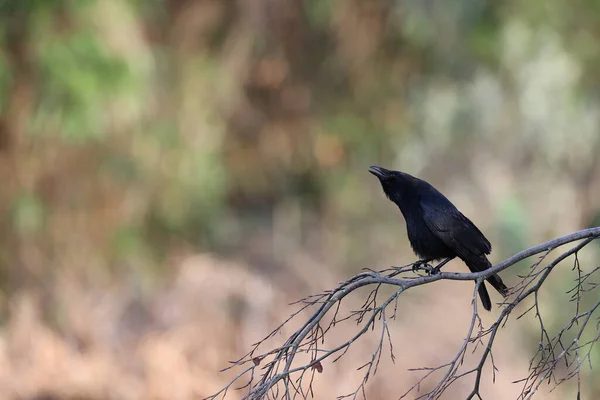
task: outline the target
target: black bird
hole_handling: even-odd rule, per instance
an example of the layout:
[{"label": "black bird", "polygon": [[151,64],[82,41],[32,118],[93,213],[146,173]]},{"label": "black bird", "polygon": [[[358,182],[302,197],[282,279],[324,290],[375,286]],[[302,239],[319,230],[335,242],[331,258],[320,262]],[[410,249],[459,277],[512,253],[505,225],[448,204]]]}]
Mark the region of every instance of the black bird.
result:
[{"label": "black bird", "polygon": [[[472,272],[479,272],[487,269],[492,266],[486,256],[491,253],[491,244],[476,226],[465,216],[440,192],[427,182],[402,172],[390,170],[376,166],[370,166],[370,172],[378,178],[387,197],[398,206],[403,215],[406,222],[408,238],[416,255],[421,258],[415,265],[426,264],[431,261],[445,259],[433,269],[437,273],[441,267],[455,257],[461,258]],[[509,291],[498,275],[493,275],[486,279],[499,293],[506,297]],[[483,306],[487,311],[491,310],[491,300],[483,281],[478,290]]]}]

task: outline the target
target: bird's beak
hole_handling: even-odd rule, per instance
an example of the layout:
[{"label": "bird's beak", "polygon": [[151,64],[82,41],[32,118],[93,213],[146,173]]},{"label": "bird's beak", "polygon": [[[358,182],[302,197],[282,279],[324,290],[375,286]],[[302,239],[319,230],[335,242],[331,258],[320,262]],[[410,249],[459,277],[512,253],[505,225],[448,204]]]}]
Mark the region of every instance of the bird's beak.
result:
[{"label": "bird's beak", "polygon": [[380,179],[385,179],[389,177],[390,175],[390,171],[384,168],[377,166],[370,166],[368,171]]}]

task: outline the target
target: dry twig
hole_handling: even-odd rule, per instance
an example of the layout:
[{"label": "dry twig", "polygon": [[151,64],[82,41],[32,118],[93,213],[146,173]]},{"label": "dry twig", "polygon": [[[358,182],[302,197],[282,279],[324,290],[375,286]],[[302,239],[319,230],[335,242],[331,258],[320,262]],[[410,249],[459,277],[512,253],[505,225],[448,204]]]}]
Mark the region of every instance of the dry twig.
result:
[{"label": "dry twig", "polygon": [[[524,386],[518,399],[531,399],[544,381],[556,386],[576,376],[580,387],[580,368],[585,363],[591,364],[591,350],[600,337],[600,320],[595,312],[600,308],[600,300],[585,311],[581,311],[583,294],[596,289],[599,284],[592,279],[600,270],[600,266],[584,273],[579,262],[578,252],[600,236],[600,227],[573,233],[525,250],[483,272],[473,273],[444,272],[423,276],[414,273],[414,264],[377,271],[366,270],[339,284],[336,288],[305,298],[298,302],[302,306],[266,337],[254,345],[251,351],[225,369],[238,368],[242,369],[228,385],[207,399],[225,398],[232,386],[246,377],[240,389],[246,389],[245,399],[285,399],[314,397],[313,382],[316,372],[322,373],[325,360],[337,361],[346,354],[350,347],[370,330],[378,329],[378,341],[371,358],[358,369],[365,370],[363,378],[355,392],[339,397],[344,398],[366,398],[366,384],[377,371],[385,344],[389,345],[390,358],[394,360],[393,343],[389,328],[390,321],[396,318],[400,296],[409,289],[439,280],[472,280],[476,282],[472,304],[472,318],[463,342],[451,361],[437,367],[412,369],[423,373],[419,381],[399,398],[437,399],[454,383],[468,376],[475,376],[472,390],[467,399],[481,399],[480,386],[483,368],[489,362],[496,373],[492,351],[495,339],[515,308],[527,298],[533,298],[533,305],[517,318],[533,313],[540,332],[539,346],[530,363],[528,376],[519,382]],[[574,317],[554,335],[550,332],[543,319],[537,294],[548,277],[560,263],[573,257],[573,269],[576,273],[575,285],[569,292],[575,305]],[[477,287],[488,277],[538,254],[539,258],[512,289],[509,298],[502,303],[500,315],[488,329],[484,328],[477,309]],[[301,313],[308,310],[314,310],[308,319],[279,347],[260,353],[258,348],[282,330],[284,326]],[[358,328],[349,340],[332,348],[322,348],[326,334],[341,322],[354,319]],[[346,315],[339,315],[342,300],[364,286],[372,288],[361,308]],[[465,367],[465,355],[479,346],[485,348],[475,366]],[[440,370],[444,374],[431,391],[422,394],[420,389]],[[578,243],[543,265],[557,248],[578,241]],[[380,289],[385,286],[397,288],[392,294],[380,302]],[[309,355],[309,362],[294,362],[299,354]],[[564,363],[566,371],[562,377],[557,374],[559,363]],[[426,270],[431,267],[419,267]]]}]

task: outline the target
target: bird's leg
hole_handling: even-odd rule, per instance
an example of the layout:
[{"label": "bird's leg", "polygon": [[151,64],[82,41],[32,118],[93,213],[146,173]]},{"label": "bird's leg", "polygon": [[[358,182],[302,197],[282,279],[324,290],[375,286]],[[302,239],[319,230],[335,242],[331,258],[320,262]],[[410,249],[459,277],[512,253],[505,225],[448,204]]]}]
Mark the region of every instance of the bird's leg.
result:
[{"label": "bird's leg", "polygon": [[456,257],[454,256],[447,258],[441,262],[435,267],[431,270],[431,274],[438,274],[443,266],[450,261]]},{"label": "bird's leg", "polygon": [[413,263],[412,268],[413,272],[415,272],[421,269],[423,269],[431,273],[432,269],[432,267],[428,264],[435,259],[432,258],[426,258],[417,261]]}]

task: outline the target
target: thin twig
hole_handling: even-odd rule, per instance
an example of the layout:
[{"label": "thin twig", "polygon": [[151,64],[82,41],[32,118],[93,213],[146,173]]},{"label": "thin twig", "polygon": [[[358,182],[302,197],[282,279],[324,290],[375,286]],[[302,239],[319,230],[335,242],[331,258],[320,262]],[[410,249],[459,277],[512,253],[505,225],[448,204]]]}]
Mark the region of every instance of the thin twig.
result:
[{"label": "thin twig", "polygon": [[[533,299],[534,304],[514,320],[524,317],[534,309],[540,332],[540,344],[529,365],[529,375],[520,382],[524,384],[520,399],[529,399],[536,393],[543,382],[553,382],[557,385],[576,376],[580,380],[579,370],[585,361],[591,364],[591,350],[600,336],[600,323],[595,324],[596,331],[587,342],[581,343],[584,335],[594,325],[589,323],[600,306],[600,301],[582,313],[581,296],[599,287],[592,277],[600,268],[594,268],[591,272],[583,273],[578,253],[593,240],[600,237],[600,227],[573,233],[525,250],[485,271],[473,273],[442,272],[432,275],[418,275],[419,269],[431,272],[431,267],[413,264],[376,271],[368,269],[341,283],[335,288],[316,295],[309,296],[297,302],[301,307],[263,339],[256,343],[244,357],[232,362],[229,368],[244,368],[229,384],[207,399],[225,398],[233,383],[248,379],[242,387],[249,389],[244,399],[285,399],[314,397],[313,386],[316,372],[323,373],[325,361],[337,362],[354,343],[379,326],[378,340],[372,355],[359,369],[365,372],[356,392],[341,397],[366,398],[366,384],[377,373],[385,342],[390,344],[390,357],[394,359],[392,337],[390,331],[388,314],[395,320],[401,295],[412,288],[442,280],[472,280],[476,284],[473,294],[472,317],[463,342],[450,361],[437,367],[412,369],[426,373],[401,398],[415,392],[417,399],[437,399],[454,383],[470,375],[475,377],[472,390],[466,399],[481,398],[480,388],[484,365],[490,364],[495,377],[496,368],[492,351],[497,336],[515,308],[527,299]],[[573,271],[577,271],[576,285],[572,290],[572,299],[576,309],[573,318],[554,335],[543,321],[543,313],[538,300],[538,292],[557,265],[574,255]],[[500,315],[489,328],[484,329],[477,308],[477,288],[489,277],[537,254],[542,254],[527,273],[510,289],[511,297],[500,304]],[[292,320],[309,311],[310,315],[282,345],[261,353],[259,349],[267,340],[272,339]],[[357,323],[357,329],[350,339],[331,348],[324,348],[326,335],[337,325],[352,322]],[[359,309],[345,314],[340,314],[341,301],[363,287],[372,288]],[[465,357],[468,351],[476,351],[480,346],[484,349],[475,366],[466,367]],[[546,265],[542,265],[558,247],[577,241],[582,241],[556,257]],[[420,390],[436,371],[444,371],[443,375],[426,394]],[[384,286],[397,288],[392,294],[379,302],[380,290]],[[564,377],[556,377],[556,369],[559,362],[565,362],[568,371]],[[566,336],[575,325],[579,328],[567,342]],[[296,361],[298,354],[307,354],[309,361]],[[394,302],[392,314],[386,310]]]}]

